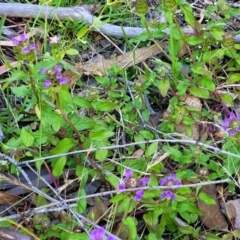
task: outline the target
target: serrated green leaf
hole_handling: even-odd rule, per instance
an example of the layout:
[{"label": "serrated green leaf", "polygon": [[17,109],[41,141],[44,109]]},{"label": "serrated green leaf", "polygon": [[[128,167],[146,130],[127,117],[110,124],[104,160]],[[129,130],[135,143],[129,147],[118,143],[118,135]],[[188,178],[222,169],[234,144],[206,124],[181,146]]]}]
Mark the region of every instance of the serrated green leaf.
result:
[{"label": "serrated green leaf", "polygon": [[20,97],[24,97],[25,95],[25,97],[33,94],[32,93],[32,92],[29,85],[21,85],[23,86],[15,87],[11,87],[11,89],[15,96]]},{"label": "serrated green leaf", "polygon": [[89,109],[91,107],[91,103],[87,98],[81,97],[74,97],[73,99],[73,103],[80,107],[87,109]]},{"label": "serrated green leaf", "polygon": [[189,92],[193,95],[200,98],[209,99],[210,95],[209,97],[209,93],[208,90],[201,88],[195,87],[191,87],[190,89],[189,87]]},{"label": "serrated green leaf", "polygon": [[216,86],[215,85],[215,84],[211,78],[212,77],[207,76],[203,76],[205,77],[200,78],[199,84],[203,87],[211,91],[214,91]]},{"label": "serrated green leaf", "polygon": [[114,132],[105,130],[100,130],[102,131],[92,132],[94,131],[90,132],[89,137],[90,140],[99,141],[103,141],[108,139],[108,138],[113,136],[114,134]]},{"label": "serrated green leaf", "polygon": [[199,44],[204,42],[204,38],[201,38],[196,36],[192,36],[188,38],[187,43],[193,46],[198,45],[199,45]]},{"label": "serrated green leaf", "polygon": [[196,20],[192,11],[192,8],[190,4],[182,4],[181,3],[180,8],[182,11],[184,15],[185,19],[185,20],[190,26],[195,27],[195,22]]},{"label": "serrated green leaf", "polygon": [[227,83],[230,84],[240,81],[240,73],[236,73],[232,74],[227,80]]},{"label": "serrated green leaf", "polygon": [[68,152],[74,145],[73,140],[69,138],[65,138],[61,140],[57,145],[57,146],[50,151],[53,154],[59,154]]},{"label": "serrated green leaf", "polygon": [[214,199],[213,199],[207,194],[203,192],[202,192],[198,195],[199,199],[200,199],[206,203],[206,204],[211,205],[215,205],[216,203]]},{"label": "serrated green leaf", "polygon": [[96,110],[104,112],[112,110],[116,107],[116,104],[108,100],[102,99],[100,100],[99,100],[95,102],[92,103],[92,107]]},{"label": "serrated green leaf", "polygon": [[170,81],[168,80],[160,80],[158,84],[158,88],[162,97],[166,97],[167,94],[170,87]]},{"label": "serrated green leaf", "polygon": [[223,39],[224,31],[222,27],[221,28],[219,27],[215,27],[211,29],[210,32],[215,39],[219,41],[222,41]]},{"label": "serrated green leaf", "polygon": [[233,106],[233,97],[228,93],[224,93],[226,94],[223,94],[219,97],[221,97],[221,101],[228,106]]},{"label": "serrated green leaf", "polygon": [[30,147],[33,146],[34,140],[34,139],[33,135],[26,130],[26,128],[22,128],[20,138],[21,136],[21,139],[23,143],[26,147]]},{"label": "serrated green leaf", "polygon": [[67,158],[66,156],[62,156],[58,158],[53,168],[53,175],[56,177],[58,177],[62,175],[63,174],[63,170],[66,164]]},{"label": "serrated green leaf", "polygon": [[101,150],[97,150],[95,154],[95,158],[100,161],[103,161],[107,158],[108,154],[108,150],[107,149],[103,149]]}]

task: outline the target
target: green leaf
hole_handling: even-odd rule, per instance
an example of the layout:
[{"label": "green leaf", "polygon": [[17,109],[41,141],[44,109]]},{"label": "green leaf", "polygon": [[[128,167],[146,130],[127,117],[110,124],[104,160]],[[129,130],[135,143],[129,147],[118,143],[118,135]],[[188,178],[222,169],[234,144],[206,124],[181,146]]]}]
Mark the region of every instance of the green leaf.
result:
[{"label": "green leaf", "polygon": [[125,193],[121,193],[119,194],[118,194],[113,197],[109,200],[109,202],[114,203],[116,203],[126,198],[127,196],[127,194]]},{"label": "green leaf", "polygon": [[207,194],[203,192],[202,192],[198,195],[199,199],[200,199],[206,203],[208,205],[215,205],[216,203],[214,199],[213,199]]},{"label": "green leaf", "polygon": [[137,227],[136,221],[135,219],[131,217],[126,217],[128,218],[123,219],[125,218],[122,219],[123,224],[127,226],[129,230],[128,234],[128,238],[131,239],[136,239],[137,234],[137,230],[136,225]]},{"label": "green leaf", "polygon": [[87,109],[89,109],[91,107],[91,103],[87,98],[83,97],[73,97],[73,103],[80,107]]},{"label": "green leaf", "polygon": [[114,132],[105,130],[101,130],[103,131],[92,132],[94,131],[90,132],[89,137],[90,140],[100,141],[107,140],[108,138],[113,136],[114,134]]},{"label": "green leaf", "polygon": [[193,46],[197,45],[203,42],[204,42],[204,38],[201,38],[196,36],[192,36],[188,38],[187,43]]},{"label": "green leaf", "polygon": [[189,87],[189,92],[193,95],[200,98],[209,99],[209,94],[208,90],[201,88],[195,87],[191,87],[190,89]]},{"label": "green leaf", "polygon": [[109,111],[115,108],[116,106],[116,104],[106,99],[103,99],[99,100],[95,102],[92,103],[92,107],[96,110],[104,112]]},{"label": "green leaf", "polygon": [[81,38],[88,32],[89,28],[89,27],[85,25],[85,26],[82,27],[77,34],[77,38],[80,39]]},{"label": "green leaf", "polygon": [[[77,201],[77,205],[76,209],[78,213],[84,213],[86,211],[87,203],[87,199],[85,198],[82,199]],[[84,189],[80,189],[78,192],[78,197],[86,196],[86,193]]]},{"label": "green leaf", "polygon": [[194,232],[194,228],[191,226],[186,226],[182,227],[178,227],[179,231],[184,234],[192,234]]},{"label": "green leaf", "polygon": [[158,143],[156,141],[155,143],[151,143],[147,148],[145,152],[145,156],[148,158],[152,156],[153,154],[157,152],[158,147]]},{"label": "green leaf", "polygon": [[113,174],[112,174],[105,176],[105,178],[114,188],[118,189],[119,181],[118,177]]},{"label": "green leaf", "polygon": [[179,82],[181,83],[177,84],[177,88],[179,95],[182,95],[186,93],[188,86],[185,82]]},{"label": "green leaf", "polygon": [[189,4],[182,4],[181,3],[180,8],[182,11],[184,15],[185,19],[185,20],[188,24],[194,28],[195,26],[195,22],[196,20],[192,11],[191,5]]},{"label": "green leaf", "polygon": [[240,238],[240,230],[238,229],[239,230],[235,230],[231,232],[233,236]]},{"label": "green leaf", "polygon": [[159,240],[155,234],[154,233],[150,233],[149,235],[148,233],[147,240]]},{"label": "green leaf", "polygon": [[230,84],[240,81],[240,73],[236,73],[232,74],[227,80],[227,83]]},{"label": "green leaf", "polygon": [[74,55],[79,55],[79,53],[76,49],[70,48],[66,50],[66,54],[69,55],[73,56]]},{"label": "green leaf", "polygon": [[31,133],[30,133],[25,129],[27,128],[22,128],[20,138],[21,136],[21,139],[23,143],[26,147],[30,147],[33,146],[34,140],[34,138]]},{"label": "green leaf", "polygon": [[167,94],[170,87],[170,83],[169,80],[160,80],[158,86],[158,90],[159,88],[160,94],[163,96],[161,97],[166,97]]},{"label": "green leaf", "polygon": [[187,125],[192,125],[196,123],[195,120],[194,120],[191,118],[186,116],[186,117],[183,118],[182,122]]},{"label": "green leaf", "polygon": [[68,152],[74,145],[73,140],[70,138],[65,138],[61,140],[57,145],[57,146],[50,151],[53,154],[59,154]]},{"label": "green leaf", "polygon": [[11,87],[11,89],[15,96],[20,97],[25,97],[31,95],[32,97],[32,92],[30,88],[30,85],[21,85],[23,86],[15,87]]},{"label": "green leaf", "polygon": [[100,161],[102,162],[103,161],[107,158],[108,154],[108,150],[107,149],[103,149],[101,150],[97,150],[95,154],[95,158]]},{"label": "green leaf", "polygon": [[212,77],[206,76],[202,77],[201,76],[199,83],[201,86],[209,90],[210,91],[214,91],[216,86],[215,85],[215,84],[211,78]]},{"label": "green leaf", "polygon": [[59,156],[59,160],[58,158],[53,168],[53,175],[56,177],[58,177],[62,175],[63,174],[63,170],[66,164],[67,158],[66,156],[61,156],[60,158]]},{"label": "green leaf", "polygon": [[222,27],[215,27],[211,29],[210,32],[215,39],[219,41],[222,41],[223,40],[223,36],[225,32],[224,31]]},{"label": "green leaf", "polygon": [[229,93],[225,93],[225,94],[220,95],[221,101],[228,106],[233,106],[233,98]]},{"label": "green leaf", "polygon": [[77,130],[80,131],[88,129],[92,129],[96,125],[95,121],[87,117],[83,116],[76,116],[76,114],[75,114],[73,115],[72,115],[70,119],[71,121],[74,125]]}]

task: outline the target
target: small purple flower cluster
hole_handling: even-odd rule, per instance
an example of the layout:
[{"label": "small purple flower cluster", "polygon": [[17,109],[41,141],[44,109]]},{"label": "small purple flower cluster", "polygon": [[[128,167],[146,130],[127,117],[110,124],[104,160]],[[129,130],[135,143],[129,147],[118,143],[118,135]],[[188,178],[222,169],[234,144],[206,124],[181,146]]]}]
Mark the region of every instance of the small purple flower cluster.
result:
[{"label": "small purple flower cluster", "polygon": [[[124,174],[125,178],[125,183],[123,183],[119,184],[118,189],[121,190],[125,190],[126,188],[126,186],[130,188],[138,187],[142,186],[143,187],[147,186],[148,182],[149,182],[149,178],[145,177],[140,179],[136,179],[132,177],[133,175],[133,173],[131,169],[126,169]],[[140,201],[142,198],[144,194],[144,191],[142,190],[138,190],[135,195],[134,199],[137,201]]]},{"label": "small purple flower cluster", "polygon": [[[131,169],[126,169],[124,174],[125,178],[125,183],[123,183],[119,184],[118,189],[121,190],[121,191],[126,189],[126,187],[127,185],[127,188],[131,188],[138,187],[143,186],[141,187],[147,186],[148,182],[149,182],[149,178],[145,177],[140,179],[131,178],[133,174]],[[181,181],[176,178],[175,174],[171,173],[170,176],[164,178],[159,180],[160,187],[161,186],[179,186],[181,185]],[[170,190],[166,190],[168,191],[164,191],[161,195],[162,198],[169,198],[170,200],[174,200],[176,199],[176,195]],[[144,194],[144,190],[138,190],[135,194],[134,200],[135,199],[136,201],[140,201],[142,198]]]},{"label": "small purple flower cluster", "polygon": [[228,132],[230,136],[234,136],[238,133],[240,133],[240,114],[236,115],[235,113],[231,112],[230,111],[229,117],[224,119],[224,121],[223,130]]},{"label": "small purple flower cluster", "polygon": [[27,43],[27,38],[25,34],[20,34],[18,37],[12,38],[12,42],[14,46],[21,47],[22,51],[21,49],[22,54],[26,55],[27,54],[31,52],[32,51],[36,50],[36,45],[33,43]]},{"label": "small purple flower cluster", "polygon": [[[164,178],[159,180],[159,184],[162,186],[179,186],[181,185],[181,181],[177,179],[176,178],[175,174],[171,173],[170,176]],[[174,200],[176,199],[176,195],[170,190],[166,190],[168,191],[164,191],[161,195],[162,198],[169,198],[170,200]]]},{"label": "small purple flower cluster", "polygon": [[111,236],[107,238],[105,238],[105,229],[102,227],[95,229],[91,231],[90,236],[90,240],[106,240],[104,239],[109,240],[115,240],[115,238]]},{"label": "small purple flower cluster", "polygon": [[47,74],[48,72],[52,74],[49,74],[49,78],[52,78],[50,79],[46,79],[43,84],[43,87],[46,88],[50,86],[57,80],[59,85],[63,85],[67,83],[68,82],[68,78],[67,77],[63,77],[61,72],[62,70],[61,66],[62,65],[58,64],[51,70],[47,71],[47,69],[46,68],[42,68],[38,71],[43,74]]}]

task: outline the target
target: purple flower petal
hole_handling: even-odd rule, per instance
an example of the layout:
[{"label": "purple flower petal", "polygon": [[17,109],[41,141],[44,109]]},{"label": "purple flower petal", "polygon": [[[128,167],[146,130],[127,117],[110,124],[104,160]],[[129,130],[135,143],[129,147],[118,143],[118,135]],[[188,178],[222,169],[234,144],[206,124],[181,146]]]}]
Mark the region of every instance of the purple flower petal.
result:
[{"label": "purple flower petal", "polygon": [[60,64],[57,64],[55,67],[55,71],[58,73],[60,73],[62,69]]},{"label": "purple flower petal", "polygon": [[34,44],[30,44],[29,49],[31,50],[35,50],[36,49],[36,45]]},{"label": "purple flower petal", "polygon": [[118,185],[118,189],[121,190],[125,190],[126,189],[125,184],[122,183]]},{"label": "purple flower petal", "polygon": [[142,198],[144,194],[144,191],[142,190],[138,190],[135,195],[134,199],[137,201],[140,201]]},{"label": "purple flower petal", "polygon": [[240,120],[240,114],[238,114],[236,118],[236,120]]},{"label": "purple flower petal", "polygon": [[232,120],[236,119],[236,115],[232,112],[230,112],[229,119]]},{"label": "purple flower petal", "polygon": [[21,42],[25,42],[27,39],[25,34],[20,34],[19,37],[19,41]]},{"label": "purple flower petal", "polygon": [[223,125],[223,130],[226,131],[228,130],[229,126],[230,125]]},{"label": "purple flower petal", "polygon": [[44,84],[43,82],[43,87],[46,88],[50,86],[52,84],[50,80],[46,79],[48,80],[45,80]]},{"label": "purple flower petal", "polygon": [[62,85],[66,84],[68,82],[68,78],[67,77],[63,77],[65,78],[61,78],[59,81],[59,84]]},{"label": "purple flower petal", "polygon": [[56,76],[57,79],[61,79],[62,78],[62,74],[61,73],[57,73]]},{"label": "purple flower petal", "polygon": [[14,46],[18,46],[19,44],[19,42],[16,38],[12,38],[11,40]]},{"label": "purple flower petal", "polygon": [[235,129],[237,130],[235,131],[240,132],[240,126]]},{"label": "purple flower petal", "polygon": [[165,177],[165,178],[159,180],[160,185],[163,186],[172,186],[176,185],[177,186],[181,185],[181,181],[177,179],[176,178],[175,174],[173,173],[171,173],[169,177]]},{"label": "purple flower petal", "polygon": [[30,51],[30,49],[26,47],[22,49],[22,53],[24,54],[28,54]]},{"label": "purple flower petal", "polygon": [[90,240],[103,240],[105,236],[105,229],[101,227],[100,228],[92,230],[90,234]]},{"label": "purple flower petal", "polygon": [[161,194],[162,199],[163,198],[169,198],[171,200],[175,200],[176,198],[175,194],[169,190],[166,191]]},{"label": "purple flower petal", "polygon": [[233,130],[230,130],[229,133],[230,136],[235,136],[236,134],[237,133]]},{"label": "purple flower petal", "polygon": [[115,240],[115,238],[111,236],[110,236],[106,239],[109,240]]},{"label": "purple flower petal", "polygon": [[46,68],[40,68],[40,70],[39,70],[42,74],[46,74],[47,70]]},{"label": "purple flower petal", "polygon": [[230,126],[229,125],[231,122],[232,121],[228,118],[226,118],[224,119],[224,123],[226,126]]},{"label": "purple flower petal", "polygon": [[145,177],[141,179],[140,182],[141,186],[147,186],[148,182],[149,182],[149,178],[147,177]]},{"label": "purple flower petal", "polygon": [[126,180],[127,181],[131,178],[133,174],[132,170],[127,168],[125,171],[125,175],[124,173]]}]

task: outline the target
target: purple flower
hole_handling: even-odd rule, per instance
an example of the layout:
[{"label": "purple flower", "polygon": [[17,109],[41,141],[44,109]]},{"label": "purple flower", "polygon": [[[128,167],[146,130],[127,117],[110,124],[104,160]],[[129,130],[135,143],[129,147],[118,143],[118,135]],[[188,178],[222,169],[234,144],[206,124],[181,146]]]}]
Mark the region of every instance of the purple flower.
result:
[{"label": "purple flower", "polygon": [[162,199],[163,198],[169,198],[171,200],[175,200],[176,198],[175,194],[171,191],[169,190],[166,191],[161,194]]},{"label": "purple flower", "polygon": [[240,132],[240,127],[239,125],[236,129],[237,132]]},{"label": "purple flower", "polygon": [[126,189],[125,184],[122,183],[118,185],[118,189],[121,190],[125,190]]},{"label": "purple flower", "polygon": [[225,118],[224,121],[225,125],[228,125],[229,127],[229,125],[231,122],[232,121],[228,118]]},{"label": "purple flower", "polygon": [[149,182],[149,178],[147,177],[145,177],[141,179],[140,182],[141,186],[147,186],[148,182]]},{"label": "purple flower", "polygon": [[229,133],[230,136],[235,136],[236,134],[237,133],[233,130],[230,130]]},{"label": "purple flower", "polygon": [[25,42],[27,39],[25,34],[20,34],[19,37],[19,41],[21,42]]},{"label": "purple flower", "polygon": [[132,170],[127,168],[125,171],[125,175],[124,173],[126,180],[127,181],[131,178],[133,174]]},{"label": "purple flower", "polygon": [[56,76],[57,79],[61,79],[62,78],[62,74],[61,73],[57,73]]},{"label": "purple flower", "polygon": [[236,115],[232,112],[230,112],[229,118],[230,120],[234,120],[236,117]]},{"label": "purple flower", "polygon": [[18,46],[19,44],[19,42],[16,38],[12,38],[11,40],[14,46]]},{"label": "purple flower", "polygon": [[43,87],[46,88],[50,86],[52,84],[50,80],[46,79],[48,80],[45,80],[44,84],[43,82]]},{"label": "purple flower", "polygon": [[138,190],[135,195],[134,199],[137,201],[140,201],[142,198],[144,194],[144,191],[142,190]]},{"label": "purple flower", "polygon": [[181,181],[177,179],[176,178],[175,174],[173,173],[171,173],[170,176],[164,178],[159,180],[160,185],[163,186],[177,186],[181,185]]},{"label": "purple flower", "polygon": [[22,53],[24,54],[28,54],[30,51],[30,49],[26,47],[22,49]]},{"label": "purple flower", "polygon": [[110,236],[106,239],[109,240],[115,240],[115,238],[111,236]]},{"label": "purple flower", "polygon": [[31,50],[35,50],[36,49],[36,45],[34,44],[30,44],[29,49]]},{"label": "purple flower", "polygon": [[59,84],[62,85],[66,84],[68,82],[68,78],[66,77],[64,77],[59,80]]},{"label": "purple flower", "polygon": [[55,71],[58,73],[60,73],[62,69],[60,64],[57,64],[55,67]]},{"label": "purple flower", "polygon": [[46,68],[40,68],[40,70],[39,70],[42,74],[46,74],[47,70]]},{"label": "purple flower", "polygon": [[90,234],[90,240],[103,240],[105,236],[105,229],[101,227],[100,228],[92,230]]}]

